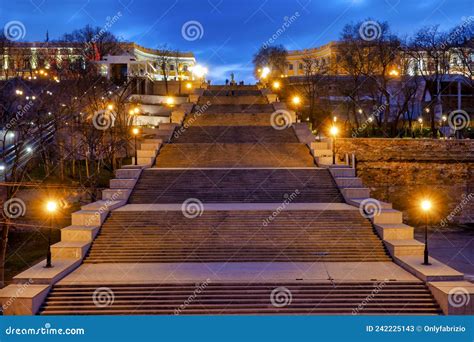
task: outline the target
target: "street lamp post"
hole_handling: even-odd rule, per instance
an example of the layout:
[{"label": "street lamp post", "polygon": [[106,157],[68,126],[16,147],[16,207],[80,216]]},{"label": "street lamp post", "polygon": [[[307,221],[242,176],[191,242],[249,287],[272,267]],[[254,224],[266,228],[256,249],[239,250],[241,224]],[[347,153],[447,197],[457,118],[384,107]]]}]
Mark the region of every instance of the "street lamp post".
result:
[{"label": "street lamp post", "polygon": [[52,200],[51,200],[46,203],[46,210],[49,215],[49,225],[48,242],[48,246],[46,258],[46,263],[45,268],[49,268],[53,267],[52,264],[51,243],[51,237],[52,233],[53,223],[54,214],[56,213],[58,205],[56,201]]},{"label": "street lamp post", "polygon": [[333,165],[337,164],[336,163],[336,148],[335,150],[336,144],[336,137],[339,131],[337,126],[333,125],[330,130],[330,133],[332,137],[332,149]]},{"label": "street lamp post", "polygon": [[134,153],[135,163],[133,164],[138,165],[137,160],[137,137],[139,133],[139,129],[137,128],[133,128],[132,132],[134,136],[134,149],[135,151]]},{"label": "street lamp post", "polygon": [[292,99],[292,103],[295,108],[296,121],[298,121],[298,116],[299,118],[298,112],[298,108],[301,103],[301,99],[298,95],[294,95]]},{"label": "street lamp post", "polygon": [[432,206],[431,201],[427,200],[423,200],[421,203],[421,208],[425,215],[425,223],[424,238],[425,242],[424,255],[424,260],[422,264],[425,265],[431,265],[429,262],[428,240],[428,216]]}]

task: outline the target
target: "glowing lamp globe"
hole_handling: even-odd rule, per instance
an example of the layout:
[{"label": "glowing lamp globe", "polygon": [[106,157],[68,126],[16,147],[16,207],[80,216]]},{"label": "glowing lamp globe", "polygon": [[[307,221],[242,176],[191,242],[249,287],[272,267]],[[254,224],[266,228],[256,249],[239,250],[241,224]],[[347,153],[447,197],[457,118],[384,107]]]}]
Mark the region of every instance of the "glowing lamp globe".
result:
[{"label": "glowing lamp globe", "polygon": [[46,211],[50,213],[53,213],[57,211],[58,205],[56,201],[48,201],[46,204]]},{"label": "glowing lamp globe", "polygon": [[421,203],[421,208],[424,212],[428,212],[432,207],[432,205],[431,201],[427,200],[423,200]]}]

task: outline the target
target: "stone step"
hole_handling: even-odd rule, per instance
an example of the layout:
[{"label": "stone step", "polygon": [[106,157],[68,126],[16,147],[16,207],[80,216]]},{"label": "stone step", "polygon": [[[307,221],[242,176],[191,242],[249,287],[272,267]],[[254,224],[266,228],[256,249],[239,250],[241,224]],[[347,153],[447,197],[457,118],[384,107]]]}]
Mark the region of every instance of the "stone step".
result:
[{"label": "stone step", "polygon": [[110,189],[132,189],[137,181],[137,179],[133,178],[129,179],[110,179]]},{"label": "stone step", "polygon": [[103,212],[91,210],[81,210],[71,214],[71,225],[76,226],[101,226],[105,220],[107,216],[107,212]]},{"label": "stone step", "polygon": [[317,165],[320,166],[327,166],[332,165],[333,161],[333,159],[334,158],[325,156],[326,157],[316,157],[314,158]]},{"label": "stone step", "polygon": [[414,238],[414,228],[402,223],[397,224],[376,224],[375,227],[379,236],[384,240],[409,240]]},{"label": "stone step", "polygon": [[362,188],[363,186],[362,180],[360,178],[356,177],[336,177],[334,178],[336,183],[339,187],[360,188],[358,187]]},{"label": "stone step", "polygon": [[141,173],[141,169],[123,169],[123,168],[115,171],[115,177],[118,179],[124,179],[137,178],[139,177]]},{"label": "stone step", "polygon": [[147,150],[154,151],[156,154],[156,151],[158,151],[161,145],[162,144],[154,143],[143,143],[141,144],[140,145],[140,150]]},{"label": "stone step", "polygon": [[[357,207],[360,207],[361,203],[365,200],[366,200],[370,199],[370,197],[367,197],[363,198],[352,198],[347,200],[347,203],[353,205]],[[374,202],[377,203],[378,207],[382,209],[392,209],[392,204],[374,199],[371,199],[373,203]]]},{"label": "stone step", "polygon": [[313,156],[318,157],[331,157],[332,160],[332,150],[326,149],[311,149]]},{"label": "stone step", "polygon": [[138,150],[137,153],[138,159],[143,158],[154,158],[156,155],[156,150]]},{"label": "stone step", "polygon": [[[137,164],[142,167],[148,167],[154,164],[156,158],[154,157],[138,157],[137,160]],[[135,164],[135,159],[136,158],[132,157],[132,163]]]},{"label": "stone step", "polygon": [[127,201],[132,191],[131,189],[106,189],[102,191],[102,196],[103,200],[123,200]]},{"label": "stone step", "polygon": [[311,150],[331,150],[331,146],[330,142],[324,141],[314,141],[316,142],[311,142],[311,144],[310,146]]},{"label": "stone step", "polygon": [[84,258],[88,250],[92,243],[85,241],[61,241],[51,246],[51,252],[53,260],[58,259],[80,259]]},{"label": "stone step", "polygon": [[156,138],[154,139],[146,139],[142,142],[145,144],[158,144],[162,145],[163,143],[163,139]]},{"label": "stone step", "polygon": [[355,177],[356,175],[356,170],[352,168],[331,168],[333,167],[329,168],[329,169],[333,177]]},{"label": "stone step", "polygon": [[397,239],[395,240],[384,240],[385,245],[390,254],[394,257],[404,256],[411,255],[423,255],[424,249],[425,244],[418,241],[414,239],[409,239],[405,240],[401,239]]},{"label": "stone step", "polygon": [[342,194],[346,200],[348,200],[352,198],[359,198],[370,197],[370,190],[369,188],[359,187],[346,187],[341,189],[340,189]]},{"label": "stone step", "polygon": [[380,213],[372,218],[371,217],[372,222],[376,225],[383,224],[401,224],[403,220],[402,212],[392,209],[382,209]]},{"label": "stone step", "polygon": [[61,229],[61,242],[76,242],[81,241],[88,242],[92,242],[97,235],[99,231],[100,227],[96,226],[76,226],[72,225]]},{"label": "stone step", "polygon": [[105,212],[113,210],[124,205],[126,202],[122,200],[98,200],[98,201],[90,203],[86,205],[81,206],[82,211],[83,210],[90,211],[98,211]]}]

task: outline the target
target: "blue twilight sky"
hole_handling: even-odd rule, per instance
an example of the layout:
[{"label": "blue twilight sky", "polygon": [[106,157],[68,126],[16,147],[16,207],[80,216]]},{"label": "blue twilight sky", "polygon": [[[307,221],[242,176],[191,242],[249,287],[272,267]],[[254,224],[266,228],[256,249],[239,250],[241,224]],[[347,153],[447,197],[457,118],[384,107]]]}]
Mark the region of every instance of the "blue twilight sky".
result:
[{"label": "blue twilight sky", "polygon": [[[26,28],[25,41],[44,41],[47,29],[51,40],[87,24],[104,27],[108,17],[113,18],[119,11],[121,15],[111,26],[110,31],[128,41],[134,41],[147,47],[157,48],[165,44],[174,49],[194,52],[199,63],[206,65],[209,69],[211,80],[222,82],[233,70],[237,80],[253,81],[251,59],[259,47],[275,34],[276,41],[289,49],[307,48],[321,45],[338,38],[344,24],[369,18],[388,21],[396,33],[403,35],[410,34],[424,25],[438,24],[447,29],[461,22],[463,17],[474,15],[474,0],[153,0],[0,0],[0,22],[2,26],[11,21],[21,21]],[[276,33],[283,25],[286,18],[291,23],[281,35]],[[190,22],[189,35],[183,34],[183,24]],[[193,28],[197,28],[197,36],[193,36]]]}]

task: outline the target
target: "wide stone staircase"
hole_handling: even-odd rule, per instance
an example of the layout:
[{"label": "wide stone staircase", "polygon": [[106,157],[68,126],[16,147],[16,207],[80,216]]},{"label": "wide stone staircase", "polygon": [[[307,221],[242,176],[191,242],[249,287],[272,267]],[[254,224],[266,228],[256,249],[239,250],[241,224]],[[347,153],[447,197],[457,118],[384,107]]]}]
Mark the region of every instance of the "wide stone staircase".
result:
[{"label": "wide stone staircase", "polygon": [[165,203],[181,203],[190,198],[198,198],[205,203],[281,203],[293,192],[298,191],[298,195],[291,201],[295,203],[339,203],[343,202],[342,196],[335,185],[334,180],[327,169],[305,168],[287,169],[208,169],[202,170],[184,169],[154,169],[144,170],[128,202],[132,204]]},{"label": "wide stone staircase", "polygon": [[242,262],[279,261],[291,262],[306,261],[390,261],[380,239],[376,236],[370,223],[362,217],[356,209],[342,213],[336,210],[283,211],[276,217],[272,216],[272,211],[213,211],[205,210],[201,216],[192,219],[185,217],[181,211],[114,211],[102,227],[101,232],[94,242],[84,262],[129,262],[133,263],[146,262]]},{"label": "wide stone staircase", "polygon": [[[106,218],[79,268],[52,287],[40,310],[43,315],[79,314],[440,314],[440,308],[424,283],[396,266],[370,220],[362,216],[357,208],[344,203],[344,198],[328,169],[317,167],[310,149],[297,138],[292,127],[282,130],[274,129],[271,124],[272,113],[280,106],[271,103],[256,86],[238,87],[213,86],[203,92],[193,110],[187,113],[182,126],[174,131],[171,141],[160,149],[154,165],[141,171],[125,206],[111,211]],[[111,300],[107,305],[97,305],[97,292],[105,289]],[[194,201],[192,216],[183,209],[189,199]],[[288,299],[281,305],[281,298]]]},{"label": "wide stone staircase", "polygon": [[[365,314],[390,314],[394,315],[415,314],[439,314],[440,310],[434,301],[426,286],[420,281],[407,282],[391,281],[384,283],[360,282],[330,283],[332,282],[310,283],[301,282],[297,283],[219,283],[204,283],[200,285],[201,292],[196,296],[196,283],[171,284],[100,284],[114,294],[113,304],[98,308],[93,299],[96,285],[56,285],[41,308],[44,315],[54,315],[73,314],[77,315],[96,314],[108,315],[117,314],[163,315],[170,314],[335,314],[357,314],[360,303],[366,303],[359,311]],[[276,304],[272,306],[271,297]],[[377,290],[377,296],[372,294]],[[188,298],[195,298],[192,302]]]}]

